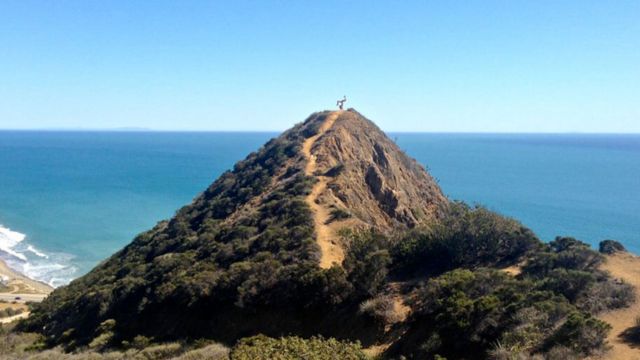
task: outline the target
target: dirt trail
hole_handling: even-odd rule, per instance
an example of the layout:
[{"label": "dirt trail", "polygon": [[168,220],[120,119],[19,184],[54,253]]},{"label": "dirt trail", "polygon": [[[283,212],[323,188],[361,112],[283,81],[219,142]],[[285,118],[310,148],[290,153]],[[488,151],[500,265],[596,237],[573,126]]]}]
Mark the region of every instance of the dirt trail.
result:
[{"label": "dirt trail", "polygon": [[620,336],[625,330],[634,326],[636,317],[640,315],[640,257],[627,253],[619,253],[607,256],[607,260],[602,267],[603,270],[609,271],[612,277],[622,280],[636,288],[636,302],[629,307],[604,313],[598,316],[601,320],[608,322],[613,327],[609,335],[608,340],[612,348],[603,358],[608,359],[617,359],[640,360],[640,348],[631,346],[623,341]]},{"label": "dirt trail", "polygon": [[385,325],[385,334],[383,338],[380,342],[363,349],[366,355],[375,358],[379,356],[389,348],[390,346],[404,335],[407,329],[406,322],[411,313],[411,309],[405,302],[404,288],[407,283],[399,282],[390,282],[385,292],[390,296],[393,306],[393,317],[388,319],[389,322]]},{"label": "dirt trail", "polygon": [[406,321],[409,316],[411,312],[411,308],[407,305],[406,305],[403,294],[403,289],[404,283],[400,282],[390,282],[389,285],[389,291],[392,297],[394,307],[394,311],[398,317],[397,322],[402,322]]},{"label": "dirt trail", "polygon": [[319,129],[317,134],[305,140],[303,144],[302,150],[308,161],[304,171],[307,176],[314,176],[318,180],[312,189],[311,193],[307,196],[306,201],[314,213],[314,218],[317,241],[321,250],[320,268],[330,268],[333,263],[341,264],[344,258],[344,254],[342,248],[337,244],[334,232],[327,224],[330,217],[330,213],[328,209],[318,203],[318,198],[325,190],[329,179],[325,176],[315,176],[314,174],[317,168],[316,163],[316,157],[311,152],[313,146],[317,139],[321,137],[326,131],[332,127],[340,113],[338,110],[328,115]]}]

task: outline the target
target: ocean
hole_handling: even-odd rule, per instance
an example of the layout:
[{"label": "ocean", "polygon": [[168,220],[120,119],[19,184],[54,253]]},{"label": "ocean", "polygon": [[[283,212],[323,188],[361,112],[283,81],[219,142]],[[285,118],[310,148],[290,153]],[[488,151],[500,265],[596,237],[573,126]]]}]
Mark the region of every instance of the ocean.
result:
[{"label": "ocean", "polygon": [[[168,218],[180,207],[188,203],[222,173],[277,133],[100,132],[28,131],[0,131],[0,257],[16,270],[55,286],[62,285],[85,273],[98,263],[128,243],[135,235],[152,227],[157,221]],[[573,236],[594,245],[604,239],[617,239],[632,251],[640,254],[640,135],[534,134],[455,134],[393,133],[389,134],[403,150],[424,165],[438,181],[449,198],[480,204],[505,215],[516,218],[529,227],[542,239],[548,241],[559,235]]]}]

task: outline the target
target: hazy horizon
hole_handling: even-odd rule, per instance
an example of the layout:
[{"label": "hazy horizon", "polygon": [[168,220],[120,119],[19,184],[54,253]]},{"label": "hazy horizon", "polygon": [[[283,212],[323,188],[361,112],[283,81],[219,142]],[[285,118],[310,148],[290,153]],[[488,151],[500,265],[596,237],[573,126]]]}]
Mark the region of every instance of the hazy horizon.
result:
[{"label": "hazy horizon", "polygon": [[[185,129],[165,129],[143,128],[57,128],[0,128],[0,132],[111,132],[134,133],[138,132],[161,133],[256,133],[264,133],[279,134],[288,129],[275,129],[271,130],[267,129],[263,130],[258,129],[254,130],[246,129],[213,130]],[[520,134],[525,135],[529,134],[534,135],[573,135],[627,135],[631,136],[640,135],[640,132],[597,132],[583,131],[547,132],[541,131],[537,132],[497,131],[431,131],[391,130],[381,129],[388,134],[487,134],[489,135],[494,134],[498,135],[503,134],[507,135],[511,134],[516,135]]]}]

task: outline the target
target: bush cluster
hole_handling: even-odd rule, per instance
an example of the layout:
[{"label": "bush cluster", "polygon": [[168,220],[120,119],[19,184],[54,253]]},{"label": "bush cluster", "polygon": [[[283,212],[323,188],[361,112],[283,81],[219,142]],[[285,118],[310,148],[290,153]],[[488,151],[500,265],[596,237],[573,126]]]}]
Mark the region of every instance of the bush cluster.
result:
[{"label": "bush cluster", "polygon": [[599,243],[599,252],[605,254],[613,254],[619,252],[625,252],[626,250],[624,246],[619,242],[614,240],[604,240]]},{"label": "bush cluster", "polygon": [[360,345],[356,343],[341,342],[334,339],[326,339],[319,337],[313,337],[309,339],[304,339],[297,337],[287,337],[276,339],[270,338],[263,336],[256,336],[250,338],[242,339],[232,350],[230,356],[230,360],[270,360],[274,359],[285,360],[296,360],[300,359],[315,360],[331,360],[335,359],[348,360],[366,360],[367,358],[361,350]]},{"label": "bush cluster", "polygon": [[24,309],[20,308],[16,308],[8,307],[9,308],[1,309],[0,312],[0,318],[10,317],[13,316],[18,315],[24,312]]},{"label": "bush cluster", "polygon": [[517,221],[503,217],[482,207],[472,207],[460,202],[452,203],[442,220],[427,229],[415,230],[401,236],[392,250],[393,266],[393,273],[398,276],[409,277],[427,274],[437,274],[460,267],[471,268],[482,266],[498,266],[515,263],[529,252],[540,246],[540,242],[532,232]]},{"label": "bush cluster", "polygon": [[577,355],[586,356],[603,348],[609,325],[578,309],[561,295],[543,288],[537,282],[530,279],[516,279],[498,270],[489,269],[467,270],[457,269],[430,280],[422,287],[416,290],[414,311],[409,331],[390,352],[404,355],[414,359],[431,358],[437,355],[453,358],[484,359],[500,344],[500,350],[514,357],[519,354],[544,353],[558,346],[569,348]]},{"label": "bush cluster", "polygon": [[[514,277],[494,268],[456,269],[429,280],[410,295],[414,300],[410,331],[389,351],[390,355],[399,354],[417,359],[440,355],[451,358],[511,358],[533,354],[543,354],[549,358],[561,353],[570,358],[581,358],[605,350],[605,339],[611,326],[593,317],[597,312],[630,305],[635,297],[633,288],[627,284],[616,282],[598,268],[604,258],[585,244],[573,238],[559,237],[548,244],[533,246],[526,252],[521,275]],[[495,264],[502,263],[502,259],[496,258]],[[471,237],[467,240],[473,242],[479,238]],[[468,244],[467,249],[475,248],[473,244]]]},{"label": "bush cluster", "polygon": [[607,310],[628,306],[635,299],[635,291],[631,285],[611,279],[607,274],[599,270],[599,266],[604,260],[603,256],[591,249],[587,244],[570,237],[558,237],[553,241],[544,245],[542,249],[533,254],[523,268],[523,275],[537,280],[543,288],[560,294],[579,308],[592,314]]},{"label": "bush cluster", "polygon": [[351,218],[351,213],[343,209],[335,208],[330,211],[330,217],[329,222],[336,221],[338,221],[346,219]]}]

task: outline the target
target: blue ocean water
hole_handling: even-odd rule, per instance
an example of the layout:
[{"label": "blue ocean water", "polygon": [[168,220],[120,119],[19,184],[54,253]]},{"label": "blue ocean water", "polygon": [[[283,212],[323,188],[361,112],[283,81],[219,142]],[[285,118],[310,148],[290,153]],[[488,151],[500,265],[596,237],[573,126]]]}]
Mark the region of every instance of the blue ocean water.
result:
[{"label": "blue ocean water", "polygon": [[[54,285],[60,285],[88,271],[100,261],[125,245],[137,234],[153,226],[157,221],[170,217],[179,207],[188,203],[223,172],[277,133],[61,132],[0,131],[0,257],[19,270]],[[593,244],[607,238],[620,240],[632,251],[640,253],[640,135],[492,134],[415,134],[398,133],[391,135],[400,147],[428,168],[450,198],[484,205],[501,213],[518,219],[531,228],[545,241],[559,235],[571,235]]]}]

